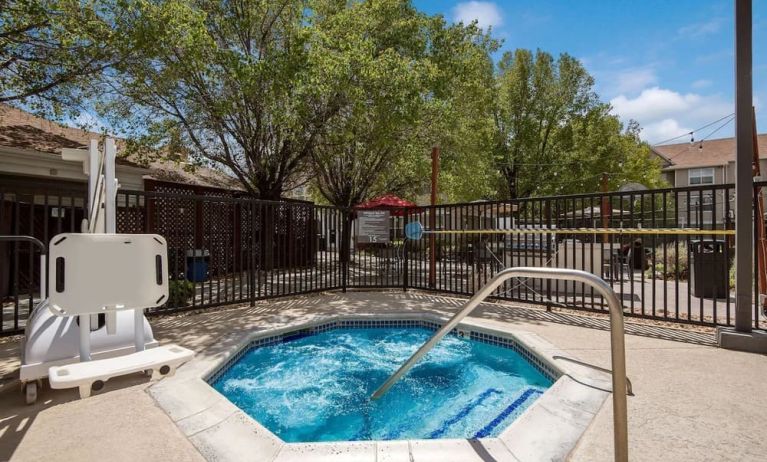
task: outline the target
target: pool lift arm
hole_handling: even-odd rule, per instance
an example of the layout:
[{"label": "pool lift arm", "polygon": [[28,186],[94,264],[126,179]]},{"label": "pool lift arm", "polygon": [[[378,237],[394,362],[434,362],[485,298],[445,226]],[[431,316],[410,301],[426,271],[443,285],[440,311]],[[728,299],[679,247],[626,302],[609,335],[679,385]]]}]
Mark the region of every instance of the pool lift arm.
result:
[{"label": "pool lift arm", "polygon": [[555,268],[525,267],[516,267],[500,271],[475,293],[463,307],[435,333],[373,393],[371,399],[376,400],[382,396],[447,334],[452,330],[482,302],[507,280],[513,278],[533,278],[576,281],[591,286],[607,301],[610,317],[612,372],[615,461],[628,462],[627,402],[626,393],[627,387],[623,309],[618,297],[609,285],[602,279],[590,273],[579,270]]}]

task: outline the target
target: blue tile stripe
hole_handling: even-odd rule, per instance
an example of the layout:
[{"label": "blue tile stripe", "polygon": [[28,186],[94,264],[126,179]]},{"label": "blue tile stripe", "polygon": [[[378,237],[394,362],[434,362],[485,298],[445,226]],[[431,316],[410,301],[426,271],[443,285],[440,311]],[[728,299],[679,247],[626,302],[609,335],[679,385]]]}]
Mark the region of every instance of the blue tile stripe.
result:
[{"label": "blue tile stripe", "polygon": [[456,415],[442,423],[439,428],[430,434],[428,438],[431,439],[439,438],[446,433],[449,427],[463,419],[474,409],[482,403],[493,394],[501,394],[501,391],[493,388],[490,388],[485,391],[476,399],[468,404],[457,413]]},{"label": "blue tile stripe", "polygon": [[541,394],[542,391],[532,388],[528,388],[513,402],[507,407],[495,418],[488,424],[474,435],[474,438],[483,438],[489,436],[496,427],[501,424],[503,420],[516,410],[530,397],[535,394]]},{"label": "blue tile stripe", "polygon": [[[242,349],[230,358],[214,373],[207,379],[208,383],[214,383],[236,362],[245,354],[252,349],[262,347],[270,346],[325,332],[343,328],[416,327],[426,328],[437,331],[443,324],[424,319],[420,320],[414,319],[407,320],[387,319],[370,320],[348,319],[341,319],[324,323],[313,327],[301,328],[281,334],[258,338],[250,342],[248,346]],[[535,368],[553,382],[560,376],[557,372],[513,339],[479,332],[470,331],[468,337],[472,340],[511,349],[519,353]],[[454,336],[457,332],[457,328],[450,333]]]}]

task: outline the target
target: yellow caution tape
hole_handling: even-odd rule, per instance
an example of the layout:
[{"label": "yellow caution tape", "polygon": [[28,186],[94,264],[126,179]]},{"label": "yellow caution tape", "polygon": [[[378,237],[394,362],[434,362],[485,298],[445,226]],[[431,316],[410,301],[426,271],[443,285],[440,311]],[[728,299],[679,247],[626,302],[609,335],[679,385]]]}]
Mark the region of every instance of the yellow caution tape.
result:
[{"label": "yellow caution tape", "polygon": [[735,230],[727,230],[684,228],[569,228],[547,229],[540,228],[532,229],[525,229],[517,228],[517,229],[449,230],[423,231],[426,234],[448,234],[452,235],[459,234],[569,234],[589,234],[610,235],[614,234],[623,235],[629,234],[636,235],[735,235]]}]

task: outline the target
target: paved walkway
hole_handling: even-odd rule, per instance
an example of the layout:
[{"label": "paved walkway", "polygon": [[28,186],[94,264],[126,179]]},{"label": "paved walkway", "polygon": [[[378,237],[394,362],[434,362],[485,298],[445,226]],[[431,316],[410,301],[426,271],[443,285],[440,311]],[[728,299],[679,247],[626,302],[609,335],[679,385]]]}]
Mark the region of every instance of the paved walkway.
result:
[{"label": "paved walkway", "polygon": [[[713,334],[694,330],[669,329],[646,323],[629,324],[627,341],[628,372],[634,386],[635,396],[629,398],[629,431],[631,460],[757,461],[765,458],[767,447],[764,431],[767,426],[767,356],[727,351],[712,346]],[[7,340],[0,342],[0,414],[0,460],[35,461],[107,460],[114,461],[191,461],[203,459],[146,392],[147,379],[137,376],[109,381],[104,391],[86,400],[76,400],[76,392],[42,390],[38,404],[26,407],[13,378],[18,366],[18,341]],[[176,342],[200,352],[226,336],[233,329],[263,329],[297,319],[316,319],[327,314],[422,311],[448,316],[462,303],[460,299],[423,294],[349,292],[274,300],[251,307],[240,307],[152,319],[156,336],[163,342]],[[506,304],[484,304],[475,312],[473,319],[487,324],[508,323],[519,329],[535,332],[573,356],[596,366],[609,367],[609,336],[606,318],[580,316]],[[611,403],[608,399],[570,458],[575,461],[606,461],[612,458],[612,426]],[[257,454],[249,454],[242,460],[259,460]]]}]

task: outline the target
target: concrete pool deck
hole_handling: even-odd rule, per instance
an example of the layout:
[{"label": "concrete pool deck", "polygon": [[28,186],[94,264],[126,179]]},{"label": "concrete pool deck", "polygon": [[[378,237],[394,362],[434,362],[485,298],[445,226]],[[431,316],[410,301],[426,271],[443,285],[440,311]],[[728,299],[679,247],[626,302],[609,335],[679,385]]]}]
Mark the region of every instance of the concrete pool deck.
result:
[{"label": "concrete pool deck", "polygon": [[[713,332],[673,329],[642,323],[628,321],[626,338],[628,375],[632,381],[635,396],[628,397],[630,460],[762,460],[767,452],[767,440],[762,433],[767,424],[767,356],[724,350],[711,346],[715,341]],[[25,406],[15,378],[18,374],[18,340],[0,340],[0,460],[28,461],[39,460],[188,461],[205,460],[147,392],[150,383],[143,376],[132,376],[108,382],[103,392],[79,401],[75,390],[53,391],[44,386],[36,405]],[[199,352],[214,344],[221,344],[233,329],[252,330],[278,327],[289,322],[309,322],[328,316],[351,314],[422,312],[448,317],[463,301],[458,298],[412,292],[354,292],[304,296],[260,302],[253,307],[243,306],[151,319],[159,342],[175,342]],[[470,319],[488,326],[511,325],[516,329],[532,332],[568,353],[594,366],[610,367],[609,338],[606,318],[545,311],[520,305],[487,303],[478,308]],[[612,401],[607,400],[569,458],[576,461],[612,460]],[[445,449],[441,456],[421,457],[416,446],[387,442],[388,452],[378,454],[377,460],[385,460],[384,456],[411,455],[417,460],[493,460],[491,454],[473,450],[470,444]],[[250,452],[242,455],[242,460],[272,460]],[[304,454],[300,460],[319,460],[308,456]],[[333,460],[344,460],[339,453]]]}]

